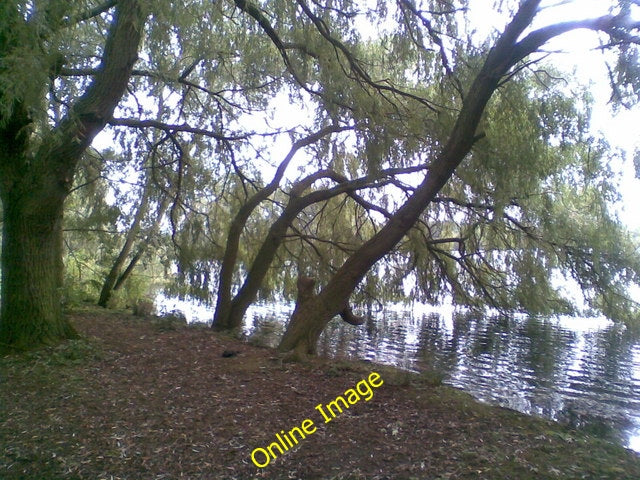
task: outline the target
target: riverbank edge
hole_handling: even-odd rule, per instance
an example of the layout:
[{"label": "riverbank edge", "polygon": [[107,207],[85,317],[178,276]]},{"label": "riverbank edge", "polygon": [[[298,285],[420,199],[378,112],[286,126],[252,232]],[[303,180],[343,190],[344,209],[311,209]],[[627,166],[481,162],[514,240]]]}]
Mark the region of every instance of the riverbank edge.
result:
[{"label": "riverbank edge", "polygon": [[[315,359],[303,364],[285,364],[275,350],[253,346],[202,326],[185,326],[171,320],[134,317],[126,313],[87,308],[68,313],[83,339],[16,356],[0,358],[0,377],[5,385],[0,394],[0,478],[10,480],[22,478],[98,478],[131,479],[154,478],[260,478],[351,479],[574,478],[640,479],[640,457],[627,449],[549,421],[482,403],[458,389],[441,384],[437,373],[427,371],[420,374],[363,361]],[[280,456],[264,469],[251,464],[250,451],[263,446],[280,430],[313,414],[313,404],[329,402],[375,370],[385,383],[373,392],[370,401],[359,403],[302,444]],[[217,457],[202,455],[198,448],[218,451]],[[183,373],[180,380],[167,374],[172,369]],[[213,392],[203,396],[201,381]],[[190,435],[190,440],[181,444],[180,435]],[[217,430],[206,432],[213,424]],[[195,367],[197,375],[189,376]]]}]

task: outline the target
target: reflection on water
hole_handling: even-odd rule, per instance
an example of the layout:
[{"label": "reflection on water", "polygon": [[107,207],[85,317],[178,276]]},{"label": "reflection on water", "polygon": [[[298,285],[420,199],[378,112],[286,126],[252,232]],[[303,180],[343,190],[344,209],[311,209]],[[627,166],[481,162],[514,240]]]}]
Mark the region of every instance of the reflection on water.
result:
[{"label": "reflection on water", "polygon": [[[552,419],[620,442],[640,452],[640,332],[602,320],[486,317],[451,312],[451,309],[422,309],[390,308],[373,316],[361,327],[354,327],[334,319],[322,335],[318,351],[325,355],[365,359],[413,370],[434,368],[444,374],[446,383],[460,388],[484,401]],[[294,309],[292,305],[272,304],[251,307],[244,326],[244,332],[252,343],[275,346],[284,330],[284,323]],[[203,318],[211,319],[212,311]]]}]

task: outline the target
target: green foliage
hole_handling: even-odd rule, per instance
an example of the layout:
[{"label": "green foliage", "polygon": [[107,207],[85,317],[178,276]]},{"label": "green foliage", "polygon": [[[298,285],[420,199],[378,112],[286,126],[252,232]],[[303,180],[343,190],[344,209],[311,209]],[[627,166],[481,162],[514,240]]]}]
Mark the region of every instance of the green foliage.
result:
[{"label": "green foliage", "polygon": [[416,228],[405,247],[406,257],[398,259],[400,273],[412,267],[417,279],[413,294],[427,301],[437,301],[451,294],[456,303],[474,307],[490,306],[503,310],[515,309],[539,314],[572,313],[576,307],[563,295],[566,285],[557,281],[558,275],[566,275],[579,283],[590,307],[614,319],[630,321],[637,315],[637,305],[629,297],[627,286],[639,282],[640,268],[632,239],[612,213],[612,206],[617,199],[617,179],[609,167],[615,154],[603,140],[591,137],[588,132],[590,99],[585,95],[579,100],[564,91],[562,82],[539,84],[536,77],[520,75],[501,88],[487,109],[482,128],[486,137],[478,142],[469,161],[460,167],[435,204],[425,215],[425,224]]},{"label": "green foliage", "polygon": [[38,111],[42,111],[42,89],[47,83],[46,75],[50,68],[48,55],[40,47],[38,43],[38,30],[47,28],[43,21],[35,24],[29,24],[24,20],[28,13],[27,2],[4,2],[0,8],[0,56],[2,60],[0,64],[0,120],[2,124],[11,117],[14,108],[17,102],[33,107]]},{"label": "green foliage", "polygon": [[[134,217],[147,172],[153,178],[153,193],[135,245],[151,239],[137,271],[114,301],[121,306],[134,304],[161,284],[174,294],[190,294],[213,303],[230,223],[242,205],[269,182],[292,142],[327,125],[353,126],[353,131],[331,135],[300,150],[278,189],[254,210],[243,229],[233,280],[239,288],[271,226],[292,199],[292,188],[311,173],[331,170],[333,177],[326,176],[309,185],[304,194],[328,191],[341,183],[396,168],[428,166],[441,150],[455,122],[464,98],[496,35],[478,41],[464,13],[470,2],[416,1],[416,13],[409,2],[292,2],[280,0],[253,2],[262,17],[255,18],[232,2],[146,2],[150,12],[136,70],[115,117],[166,124],[163,129],[108,127],[114,141],[108,150],[88,153],[78,167],[74,191],[66,205],[65,225],[66,257],[65,300],[72,305],[96,298]],[[629,319],[636,313],[625,287],[640,280],[636,242],[611,214],[618,185],[609,165],[616,153],[589,132],[591,100],[587,91],[543,65],[534,72],[523,67],[499,87],[485,113],[474,149],[405,240],[368,275],[353,299],[362,303],[403,299],[406,286],[413,286],[409,298],[436,302],[450,296],[458,303],[479,308],[487,306],[540,313],[569,312],[573,309],[553,280],[562,275],[579,281],[590,307],[616,319]],[[4,1],[0,7],[0,128],[19,103],[33,116],[32,149],[48,129],[58,122],[92,79],[113,10],[86,18],[82,15],[101,4],[97,1]],[[260,299],[294,299],[298,273],[312,274],[322,286],[356,249],[364,244],[408,197],[427,170],[379,177],[359,189],[308,205],[292,223],[258,295]],[[621,41],[612,74],[616,104],[630,105],[637,101],[637,47]],[[151,236],[154,214],[167,197],[170,204],[156,232]],[[496,14],[511,15],[519,2],[495,2]],[[623,14],[631,5],[624,0],[611,11]],[[265,30],[266,22],[280,41],[277,45]]]},{"label": "green foliage", "polygon": [[[122,184],[116,181],[108,182],[103,178],[126,164],[121,157],[108,151],[99,156],[94,152],[89,152],[80,164],[75,189],[68,199],[66,205],[65,228],[66,263],[64,288],[64,301],[67,306],[76,306],[97,301],[106,276],[118,253],[131,220],[137,199],[129,187],[122,188]],[[141,265],[114,296],[112,306],[116,308],[130,307],[156,289],[161,267],[152,252],[144,257]]]},{"label": "green foliage", "polygon": [[[567,91],[565,82],[550,68],[534,75],[521,72],[500,88],[486,112],[480,131],[486,136],[476,144],[471,158],[459,169],[438,200],[400,248],[368,276],[355,300],[365,302],[402,299],[408,271],[416,276],[411,298],[436,302],[451,294],[457,303],[477,307],[489,306],[547,314],[573,312],[573,307],[553,280],[561,273],[580,280],[592,307],[619,318],[632,316],[633,304],[624,299],[624,284],[636,282],[638,269],[628,247],[616,256],[612,250],[623,244],[616,242],[627,235],[610,213],[617,183],[609,168],[608,147],[600,140],[589,136],[590,99],[586,91]],[[404,20],[395,32],[381,30],[379,39],[363,41],[343,15],[318,8],[317,14],[328,22],[349,53],[332,44],[304,17],[296,17],[294,10],[277,2],[264,3],[274,25],[292,25],[288,31],[280,27],[279,33],[292,44],[304,44],[303,52],[292,47],[289,60],[302,80],[318,89],[313,102],[316,122],[338,119],[356,124],[356,136],[345,141],[337,138],[308,148],[308,164],[317,169],[331,168],[350,179],[390,167],[415,165],[435,154],[455,121],[461,90],[467,89],[486,53],[486,47],[467,44],[453,15],[434,15],[433,30],[457,40],[439,50],[416,48],[435,39],[420,28],[421,21],[406,12],[395,12]],[[374,233],[383,221],[348,198],[338,197],[306,208],[293,223],[290,233],[261,289],[260,298],[295,298],[295,279],[300,272],[314,276],[321,286],[356,248]],[[218,269],[226,227],[238,205],[266,180],[251,169],[250,152],[237,148],[235,159],[254,180],[231,177],[213,196],[216,206],[206,211],[216,218],[215,229],[191,216],[178,233],[180,276],[200,297],[211,299],[216,284],[211,274]],[[239,286],[269,228],[288,200],[286,184],[271,204],[263,204],[250,219],[243,234],[235,278]],[[406,191],[370,188],[363,193],[365,199],[392,212]],[[385,78],[384,84],[426,99],[433,106],[447,105],[436,113],[412,97],[395,92],[382,94],[375,85],[359,78],[355,63],[365,67],[371,79]],[[296,105],[308,100],[292,88],[288,98]],[[373,22],[390,19],[382,10],[370,13]],[[330,181],[313,184],[316,191],[331,187]],[[267,160],[268,150],[258,150]]]}]

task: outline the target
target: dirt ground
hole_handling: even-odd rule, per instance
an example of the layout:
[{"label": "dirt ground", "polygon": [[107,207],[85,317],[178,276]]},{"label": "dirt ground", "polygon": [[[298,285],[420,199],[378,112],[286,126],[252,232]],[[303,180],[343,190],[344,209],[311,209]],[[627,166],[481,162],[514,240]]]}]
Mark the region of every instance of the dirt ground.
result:
[{"label": "dirt ground", "polygon": [[[23,355],[0,358],[0,479],[105,479],[308,479],[640,479],[640,458],[632,452],[599,439],[505,409],[480,404],[462,392],[440,384],[433,373],[416,375],[369,363],[322,359],[306,364],[284,364],[274,350],[251,346],[203,327],[184,327],[168,321],[137,318],[123,313],[91,309],[69,315],[84,338]],[[323,404],[323,409],[340,395],[352,402],[326,424],[316,405]],[[267,462],[264,452],[277,438],[278,433],[285,448],[270,446],[276,457],[261,469],[252,462],[253,451],[259,464]],[[288,433],[308,418],[308,433],[295,444]],[[374,371],[379,374],[383,383],[369,394],[363,381]]]}]

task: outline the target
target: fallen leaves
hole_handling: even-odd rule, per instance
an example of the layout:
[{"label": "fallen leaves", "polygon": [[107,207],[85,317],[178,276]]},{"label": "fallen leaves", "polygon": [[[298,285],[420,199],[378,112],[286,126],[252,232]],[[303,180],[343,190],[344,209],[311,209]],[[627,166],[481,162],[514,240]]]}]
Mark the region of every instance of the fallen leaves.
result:
[{"label": "fallen leaves", "polygon": [[[582,439],[558,426],[478,404],[449,388],[397,374],[398,382],[390,382],[377,389],[375,398],[343,413],[335,422],[318,426],[318,432],[261,471],[251,463],[250,452],[285,427],[310,416],[315,406],[351,386],[374,366],[321,361],[306,365],[282,365],[271,350],[253,347],[205,329],[158,330],[148,322],[125,315],[94,312],[73,317],[77,327],[89,340],[42,352],[29,359],[0,359],[2,386],[0,398],[0,479],[13,480],[26,478],[105,479],[212,479],[293,478],[338,480],[429,479],[572,478],[640,478],[640,462],[632,455],[597,441]],[[220,355],[225,350],[242,352],[226,359]]]}]

